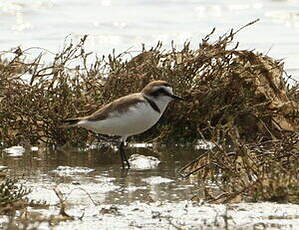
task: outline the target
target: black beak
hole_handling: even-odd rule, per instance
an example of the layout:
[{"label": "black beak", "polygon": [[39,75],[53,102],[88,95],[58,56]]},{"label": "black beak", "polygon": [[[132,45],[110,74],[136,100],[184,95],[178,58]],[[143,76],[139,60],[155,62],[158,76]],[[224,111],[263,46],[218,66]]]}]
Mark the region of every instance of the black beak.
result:
[{"label": "black beak", "polygon": [[184,100],[184,99],[176,95],[171,95],[172,98],[176,100]]}]

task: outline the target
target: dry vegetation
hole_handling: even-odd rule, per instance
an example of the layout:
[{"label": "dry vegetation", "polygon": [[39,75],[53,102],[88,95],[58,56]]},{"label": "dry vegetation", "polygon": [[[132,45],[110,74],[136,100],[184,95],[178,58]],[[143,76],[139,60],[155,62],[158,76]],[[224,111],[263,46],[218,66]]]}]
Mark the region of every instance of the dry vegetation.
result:
[{"label": "dry vegetation", "polygon": [[236,198],[248,196],[256,200],[262,199],[298,202],[298,170],[299,166],[298,139],[298,86],[288,87],[287,76],[284,77],[283,63],[265,55],[252,51],[238,49],[238,43],[233,42],[236,32],[232,31],[218,38],[216,42],[210,41],[214,31],[202,40],[197,50],[192,50],[187,42],[180,51],[175,48],[165,51],[161,42],[149,50],[143,49],[141,53],[127,61],[128,53],[98,58],[90,65],[88,59],[91,54],[84,51],[85,36],[78,44],[69,43],[60,53],[56,55],[50,65],[43,65],[42,54],[32,61],[27,61],[26,52],[18,49],[12,53],[13,58],[0,60],[0,143],[7,146],[23,143],[35,145],[42,143],[60,145],[68,143],[72,145],[83,145],[95,141],[97,137],[83,129],[63,129],[59,128],[63,119],[87,114],[94,111],[101,105],[126,94],[138,91],[153,79],[163,79],[171,83],[176,91],[186,98],[186,102],[172,104],[157,126],[144,134],[134,138],[143,139],[156,138],[156,141],[168,143],[179,142],[193,142],[199,139],[209,140],[218,145],[181,170],[182,175],[187,177],[191,174],[196,174],[204,186],[214,180],[218,183],[222,193],[217,197],[210,191],[206,191],[207,199],[214,201],[220,200],[228,202]]},{"label": "dry vegetation", "polygon": [[12,230],[21,229],[31,230],[35,230],[39,229],[40,225],[44,224],[44,226],[55,226],[61,222],[76,219],[65,212],[65,200],[61,193],[58,189],[53,189],[59,199],[60,212],[55,215],[50,215],[46,216],[38,212],[34,211],[34,209],[29,210],[28,207],[31,207],[36,209],[47,208],[50,206],[44,201],[40,201],[32,200],[28,199],[27,195],[32,191],[25,187],[21,182],[16,179],[12,179],[3,175],[2,181],[0,183],[0,217],[6,217],[8,218],[6,222],[0,222],[0,229]]},{"label": "dry vegetation", "polygon": [[37,229],[37,227],[40,223],[46,221],[41,216],[32,218],[29,217],[31,214],[27,212],[27,207],[38,207],[40,208],[49,206],[44,202],[27,199],[27,195],[32,191],[27,188],[21,183],[17,179],[13,179],[8,177],[1,173],[0,192],[0,215],[2,218],[7,215],[8,221],[6,222],[1,221],[0,228],[10,230],[21,229]]}]

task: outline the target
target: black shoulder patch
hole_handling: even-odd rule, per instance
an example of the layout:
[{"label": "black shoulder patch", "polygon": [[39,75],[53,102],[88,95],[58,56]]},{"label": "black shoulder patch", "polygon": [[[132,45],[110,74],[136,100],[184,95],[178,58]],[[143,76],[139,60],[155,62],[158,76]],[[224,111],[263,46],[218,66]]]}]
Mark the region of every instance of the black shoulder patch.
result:
[{"label": "black shoulder patch", "polygon": [[145,96],[144,97],[153,109],[154,110],[159,113],[161,113],[160,109],[159,108],[156,103],[152,100]]}]

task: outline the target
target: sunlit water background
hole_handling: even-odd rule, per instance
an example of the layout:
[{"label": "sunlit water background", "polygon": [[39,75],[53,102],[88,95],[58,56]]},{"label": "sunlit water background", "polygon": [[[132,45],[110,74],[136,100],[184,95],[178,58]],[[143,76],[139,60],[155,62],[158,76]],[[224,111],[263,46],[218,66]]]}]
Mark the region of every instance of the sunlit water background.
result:
[{"label": "sunlit water background", "polygon": [[0,0],[0,50],[6,50],[20,45],[24,48],[39,47],[55,52],[60,50],[67,35],[74,40],[81,38],[85,33],[89,35],[87,48],[99,55],[111,53],[113,48],[118,53],[128,50],[133,51],[140,51],[142,42],[148,46],[155,45],[159,41],[163,41],[168,48],[173,39],[179,48],[186,41],[191,41],[192,47],[196,47],[203,37],[215,27],[217,28],[215,39],[232,28],[236,29],[260,17],[261,21],[238,34],[235,41],[240,41],[240,48],[253,49],[268,54],[277,59],[284,59],[286,70],[298,80],[299,78],[299,0],[249,0],[245,1],[229,0],[84,0]]}]

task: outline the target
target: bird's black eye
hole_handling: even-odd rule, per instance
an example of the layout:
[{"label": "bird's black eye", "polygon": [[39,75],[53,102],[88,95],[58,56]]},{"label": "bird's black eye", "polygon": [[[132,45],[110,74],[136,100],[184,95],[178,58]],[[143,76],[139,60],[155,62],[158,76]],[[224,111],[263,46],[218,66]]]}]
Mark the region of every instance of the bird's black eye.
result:
[{"label": "bird's black eye", "polygon": [[165,95],[169,96],[170,93],[166,90],[163,88],[159,88],[155,90],[150,93],[151,96],[156,97],[160,96],[161,95]]}]

